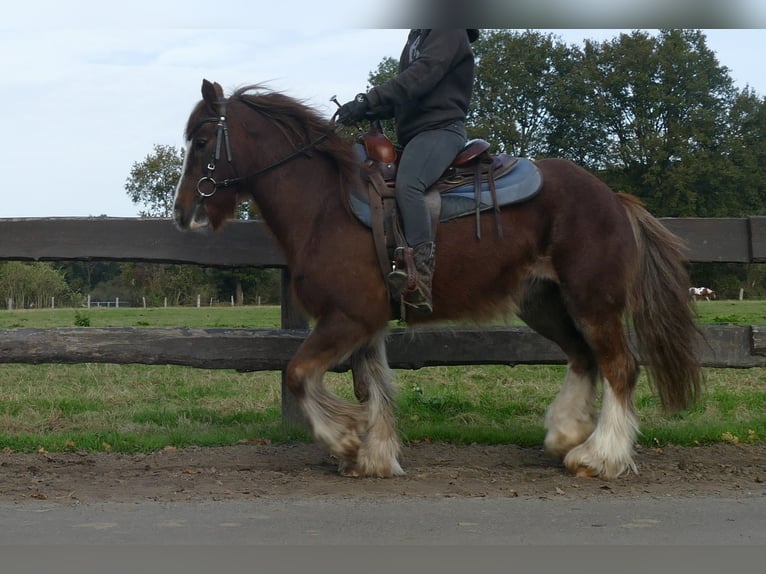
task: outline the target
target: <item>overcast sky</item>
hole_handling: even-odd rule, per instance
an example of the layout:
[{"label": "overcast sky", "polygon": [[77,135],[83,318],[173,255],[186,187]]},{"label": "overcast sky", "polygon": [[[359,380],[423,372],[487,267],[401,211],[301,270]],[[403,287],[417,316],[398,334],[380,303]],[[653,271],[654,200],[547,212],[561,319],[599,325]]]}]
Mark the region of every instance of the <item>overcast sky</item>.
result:
[{"label": "overcast sky", "polygon": [[[404,11],[387,26],[389,19],[360,6],[358,0],[279,2],[281,8],[263,13],[262,3],[249,0],[132,0],[123,7],[101,0],[39,0],[34,3],[5,3],[0,28],[0,104],[4,129],[0,142],[0,217],[94,216],[135,217],[139,209],[128,200],[124,187],[132,165],[150,154],[155,143],[183,147],[183,127],[190,111],[199,98],[202,78],[219,81],[227,92],[244,84],[262,83],[305,101],[330,115],[335,107],[328,100],[335,94],[343,102],[365,88],[367,76],[386,57],[398,57],[409,26],[425,25],[417,14]],[[586,37],[601,41],[635,29],[676,24],[675,17],[658,12],[656,21],[639,19],[628,12],[599,12],[601,0],[582,0],[603,17],[560,18],[532,11],[524,18],[510,18],[506,12],[489,18],[489,7],[471,26],[531,28],[530,23],[551,22],[551,27],[540,30],[556,33],[564,42],[581,44]],[[740,88],[749,85],[760,95],[766,95],[766,29],[714,29],[717,17],[697,17],[677,25],[704,29],[710,46]],[[760,0],[730,0],[727,5],[740,7],[738,19],[723,19],[733,26],[766,26],[766,9]],[[585,26],[591,22],[604,28],[561,29],[569,25]],[[557,0],[537,0],[544,5],[556,8]],[[390,7],[413,5],[392,0]],[[696,0],[695,6],[707,6],[706,0]]]}]

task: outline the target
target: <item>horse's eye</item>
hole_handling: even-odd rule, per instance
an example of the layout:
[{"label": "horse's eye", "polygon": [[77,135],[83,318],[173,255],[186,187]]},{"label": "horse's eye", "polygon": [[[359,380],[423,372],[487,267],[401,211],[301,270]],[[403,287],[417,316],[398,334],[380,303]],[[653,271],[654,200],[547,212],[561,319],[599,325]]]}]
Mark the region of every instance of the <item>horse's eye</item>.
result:
[{"label": "horse's eye", "polygon": [[207,144],[207,140],[205,139],[200,138],[195,140],[194,145],[195,149],[199,151],[200,150],[204,149]]}]

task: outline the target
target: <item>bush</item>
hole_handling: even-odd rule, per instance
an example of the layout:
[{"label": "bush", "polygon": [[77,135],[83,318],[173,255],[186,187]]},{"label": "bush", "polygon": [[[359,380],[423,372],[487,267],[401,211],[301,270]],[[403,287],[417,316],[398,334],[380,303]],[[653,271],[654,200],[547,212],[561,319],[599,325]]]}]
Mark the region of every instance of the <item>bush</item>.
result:
[{"label": "bush", "polygon": [[74,325],[80,327],[89,327],[91,324],[89,315],[83,313],[75,312]]}]

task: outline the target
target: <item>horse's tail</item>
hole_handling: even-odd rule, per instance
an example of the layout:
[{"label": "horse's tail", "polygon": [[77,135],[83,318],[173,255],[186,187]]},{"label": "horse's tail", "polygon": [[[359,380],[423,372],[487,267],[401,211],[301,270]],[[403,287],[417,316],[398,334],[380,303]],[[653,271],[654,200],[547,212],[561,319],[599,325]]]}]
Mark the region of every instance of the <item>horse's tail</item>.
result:
[{"label": "horse's tail", "polygon": [[695,321],[695,315],[689,303],[689,279],[683,242],[648,212],[637,198],[620,192],[618,196],[630,219],[638,246],[639,264],[629,292],[630,309],[639,353],[648,370],[649,379],[656,388],[664,408],[671,410],[684,409],[696,400],[700,392],[702,375],[698,352],[701,333]]}]

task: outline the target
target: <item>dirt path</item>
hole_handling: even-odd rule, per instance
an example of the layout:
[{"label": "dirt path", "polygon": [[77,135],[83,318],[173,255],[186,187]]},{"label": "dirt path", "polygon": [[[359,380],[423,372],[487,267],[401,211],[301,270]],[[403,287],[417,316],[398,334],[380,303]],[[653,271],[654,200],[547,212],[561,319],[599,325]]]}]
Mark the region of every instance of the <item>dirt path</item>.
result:
[{"label": "dirt path", "polygon": [[549,460],[542,450],[512,446],[460,446],[440,444],[418,444],[404,448],[404,464],[408,476],[395,479],[352,479],[340,477],[331,458],[314,445],[249,445],[230,447],[192,448],[137,455],[106,453],[74,453],[0,454],[0,501],[43,501],[73,504],[80,502],[124,502],[142,500],[175,501],[252,499],[259,497],[275,499],[354,498],[361,500],[399,499],[409,497],[527,497],[562,498],[659,496],[766,496],[766,444],[754,445],[723,444],[692,448],[670,447],[662,449],[638,448],[636,459],[641,473],[610,482],[568,476],[558,462]]}]

